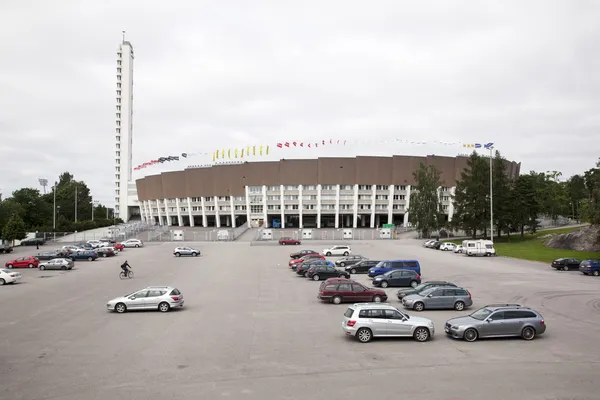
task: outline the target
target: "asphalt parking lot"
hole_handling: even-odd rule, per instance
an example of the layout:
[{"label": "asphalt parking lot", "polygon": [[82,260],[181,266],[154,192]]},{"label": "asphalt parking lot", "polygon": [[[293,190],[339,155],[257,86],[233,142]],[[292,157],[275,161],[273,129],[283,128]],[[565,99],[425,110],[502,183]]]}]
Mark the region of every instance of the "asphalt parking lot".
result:
[{"label": "asphalt parking lot", "polygon": [[[128,249],[113,258],[77,262],[74,270],[66,272],[20,269],[24,276],[22,283],[0,287],[1,312],[0,317],[0,398],[13,400],[162,399],[361,399],[365,398],[438,400],[527,398],[532,399],[598,399],[598,363],[600,359],[600,279],[573,272],[559,272],[541,264],[501,258],[473,258],[422,248],[418,241],[376,241],[353,245],[354,253],[374,258],[419,259],[424,280],[446,279],[470,290],[475,303],[471,310],[492,302],[516,302],[534,307],[543,315],[549,330],[531,343],[520,339],[485,340],[469,343],[449,339],[442,333],[445,319],[464,314],[453,311],[425,311],[420,314],[436,322],[436,335],[431,342],[418,343],[410,339],[385,339],[363,344],[344,336],[340,326],[346,305],[322,304],[317,298],[318,283],[297,276],[287,265],[289,252],[306,246],[252,246],[242,242],[197,244],[205,255],[197,258],[173,258],[171,243],[150,245],[140,249]],[[169,312],[108,313],[104,307],[108,300],[150,285],[172,285],[183,291],[186,308]],[[127,258],[136,274],[133,280],[119,280],[119,264]],[[393,288],[387,289],[391,304],[399,305]],[[19,249],[14,256],[38,252],[34,249]],[[12,256],[0,255],[2,266]],[[356,280],[369,282],[364,274]],[[310,245],[321,251],[319,242]]]}]

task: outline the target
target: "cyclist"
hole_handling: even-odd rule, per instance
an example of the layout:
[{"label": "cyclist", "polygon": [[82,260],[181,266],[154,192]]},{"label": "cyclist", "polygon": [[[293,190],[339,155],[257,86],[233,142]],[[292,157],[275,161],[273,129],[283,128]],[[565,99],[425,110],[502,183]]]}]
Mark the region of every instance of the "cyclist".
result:
[{"label": "cyclist", "polygon": [[127,277],[130,269],[131,269],[130,264],[129,266],[127,259],[122,265],[121,263],[121,267],[124,273],[125,277]]}]

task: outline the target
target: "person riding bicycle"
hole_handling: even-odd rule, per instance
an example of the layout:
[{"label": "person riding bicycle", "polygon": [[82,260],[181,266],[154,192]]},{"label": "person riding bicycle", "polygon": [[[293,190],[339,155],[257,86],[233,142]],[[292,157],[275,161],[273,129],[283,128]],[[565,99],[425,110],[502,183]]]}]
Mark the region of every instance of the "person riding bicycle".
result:
[{"label": "person riding bicycle", "polygon": [[127,277],[129,272],[131,268],[127,260],[122,264],[121,263],[121,267],[123,271],[125,276]]}]

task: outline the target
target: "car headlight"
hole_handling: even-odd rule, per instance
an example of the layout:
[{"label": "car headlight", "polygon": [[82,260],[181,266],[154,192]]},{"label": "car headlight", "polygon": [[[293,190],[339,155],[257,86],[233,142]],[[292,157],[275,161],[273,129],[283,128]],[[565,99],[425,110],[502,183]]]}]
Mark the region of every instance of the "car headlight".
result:
[{"label": "car headlight", "polygon": [[452,325],[451,328],[453,330],[458,330],[459,328],[459,326],[456,326]]}]

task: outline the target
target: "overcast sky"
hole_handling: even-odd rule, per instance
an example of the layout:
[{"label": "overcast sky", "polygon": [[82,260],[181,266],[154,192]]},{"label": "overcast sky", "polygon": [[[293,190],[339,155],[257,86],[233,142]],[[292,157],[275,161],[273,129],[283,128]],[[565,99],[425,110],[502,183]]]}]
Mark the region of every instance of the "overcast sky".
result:
[{"label": "overcast sky", "polygon": [[[302,157],[405,154],[454,156],[465,151],[458,146],[436,146],[432,141],[494,142],[507,158],[522,162],[522,170],[560,170],[566,177],[592,167],[600,155],[600,23],[600,1],[414,1],[308,1],[254,1],[54,0],[1,0],[0,5],[0,136],[0,190],[5,195],[22,186],[38,187],[38,177],[53,180],[66,169],[89,184],[96,199],[113,204],[116,53],[124,29],[135,50],[134,99],[134,165],[157,157],[257,144],[275,144],[278,140],[369,139],[368,144],[298,151],[273,151],[271,159]],[[187,161],[163,166],[163,171],[211,161],[208,157],[193,157]],[[425,145],[377,143],[397,138],[430,142]],[[162,172],[158,166],[137,172],[135,177]]]}]

